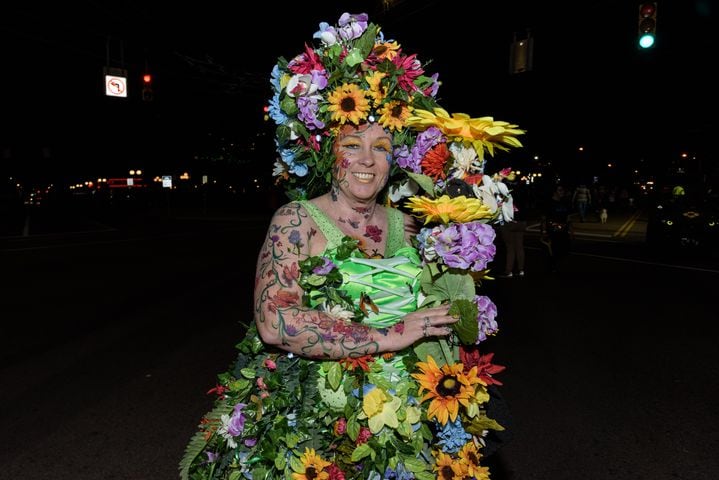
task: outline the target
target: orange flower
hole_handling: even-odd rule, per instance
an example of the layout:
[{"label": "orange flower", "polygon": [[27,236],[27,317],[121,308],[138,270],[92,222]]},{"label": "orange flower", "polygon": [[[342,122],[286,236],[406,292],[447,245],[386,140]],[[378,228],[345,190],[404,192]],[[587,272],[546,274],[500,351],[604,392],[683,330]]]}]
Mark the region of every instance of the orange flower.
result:
[{"label": "orange flower", "polygon": [[340,364],[347,370],[352,371],[357,368],[361,368],[363,371],[367,372],[370,370],[369,363],[371,363],[376,359],[371,355],[364,355],[364,356],[353,358],[349,357],[339,360]]},{"label": "orange flower", "polygon": [[445,143],[439,143],[429,151],[428,151],[421,163],[423,173],[431,177],[435,180],[447,178],[444,170],[446,163],[450,156],[450,153]]}]

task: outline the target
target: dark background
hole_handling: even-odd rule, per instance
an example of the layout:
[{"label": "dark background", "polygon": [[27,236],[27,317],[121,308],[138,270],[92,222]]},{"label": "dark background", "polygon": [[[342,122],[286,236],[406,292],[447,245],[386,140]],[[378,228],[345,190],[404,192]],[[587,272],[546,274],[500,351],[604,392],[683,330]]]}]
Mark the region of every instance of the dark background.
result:
[{"label": "dark background", "polygon": [[[716,5],[708,0],[658,1],[656,47],[641,52],[636,45],[639,2],[615,0],[578,2],[443,2],[428,0],[384,2],[320,2],[291,6],[269,1],[246,4],[219,1],[185,5],[134,1],[117,2],[83,1],[67,4],[26,2],[3,6],[0,27],[3,68],[0,90],[5,127],[0,138],[0,163],[14,174],[30,178],[81,175],[113,176],[109,169],[125,173],[131,164],[141,164],[145,170],[188,168],[223,142],[233,143],[250,168],[268,173],[273,153],[269,135],[257,144],[258,136],[272,129],[263,120],[262,107],[270,96],[269,73],[278,55],[290,58],[299,53],[323,20],[334,25],[342,12],[365,12],[409,53],[416,53],[423,62],[431,61],[426,73],[440,72],[440,101],[449,111],[508,120],[528,130],[520,156],[542,155],[572,165],[579,144],[601,161],[644,162],[659,165],[683,151],[702,154],[711,163],[717,149],[710,140],[717,126],[715,113],[717,76],[712,62],[716,55]],[[534,40],[533,70],[517,75],[509,75],[510,42],[530,34]],[[122,67],[128,70],[130,99],[104,97],[103,66]],[[153,74],[153,102],[143,102],[140,97],[142,73]]]}]

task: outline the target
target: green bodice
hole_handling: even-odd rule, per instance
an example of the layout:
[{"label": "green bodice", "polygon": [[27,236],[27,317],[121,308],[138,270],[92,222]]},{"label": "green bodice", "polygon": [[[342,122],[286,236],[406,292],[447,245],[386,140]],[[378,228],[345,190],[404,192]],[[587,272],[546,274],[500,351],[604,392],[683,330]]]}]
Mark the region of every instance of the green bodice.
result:
[{"label": "green bodice", "polygon": [[404,225],[402,213],[395,209],[387,209],[388,219],[388,228],[385,258],[371,259],[362,257],[359,251],[357,255],[341,261],[334,259],[333,254],[345,235],[319,208],[309,201],[300,201],[301,204],[315,222],[327,240],[325,253],[338,267],[343,276],[343,288],[357,304],[360,300],[362,293],[366,294],[378,308],[378,314],[367,308],[368,315],[364,318],[363,323],[378,328],[385,328],[393,325],[405,314],[417,309],[417,295],[419,291],[419,274],[421,270],[421,263],[417,250],[404,242]]}]

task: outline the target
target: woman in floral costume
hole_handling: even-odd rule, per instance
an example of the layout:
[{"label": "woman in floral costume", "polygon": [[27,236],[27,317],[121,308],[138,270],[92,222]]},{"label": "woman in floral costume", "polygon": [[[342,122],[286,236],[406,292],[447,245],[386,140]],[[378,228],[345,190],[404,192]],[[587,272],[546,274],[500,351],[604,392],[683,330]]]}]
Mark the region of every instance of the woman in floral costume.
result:
[{"label": "woman in floral costume", "polygon": [[[275,211],[257,261],[254,320],[229,371],[219,374],[214,408],[203,418],[180,463],[180,477],[192,479],[484,479],[490,476],[481,459],[486,433],[503,427],[487,415],[488,387],[499,382],[492,376],[504,368],[491,363],[492,354],[480,354],[477,345],[497,331],[496,308],[489,298],[475,293],[494,255],[494,230],[488,223],[511,219],[511,195],[497,188],[497,176],[484,175],[484,152],[519,146],[516,126],[487,117],[474,119],[462,114],[450,115],[436,104],[437,76],[426,76],[419,60],[385,37],[365,14],[343,14],[336,26],[322,23],[314,36],[317,44],[288,61],[281,58],[272,73],[273,95],[269,115],[277,125],[275,177],[286,186],[291,202]],[[391,205],[403,206],[426,225],[418,233],[414,219]]]}]

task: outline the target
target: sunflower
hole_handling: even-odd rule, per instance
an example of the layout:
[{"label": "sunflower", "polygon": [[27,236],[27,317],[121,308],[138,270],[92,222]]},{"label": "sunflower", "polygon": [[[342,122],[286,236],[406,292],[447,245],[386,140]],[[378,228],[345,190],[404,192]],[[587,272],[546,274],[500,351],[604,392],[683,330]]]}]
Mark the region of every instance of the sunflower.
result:
[{"label": "sunflower", "polygon": [[437,472],[437,480],[461,480],[465,478],[466,468],[461,468],[460,464],[455,461],[450,455],[442,452],[438,452],[435,464],[433,470]]},{"label": "sunflower", "polygon": [[452,365],[447,364],[439,368],[432,357],[428,355],[427,362],[418,362],[417,365],[423,373],[413,373],[412,375],[420,384],[419,393],[427,391],[420,402],[431,399],[427,412],[428,421],[435,417],[440,424],[445,425],[449,419],[455,421],[459,412],[459,405],[469,406],[471,398],[474,394],[475,389],[474,385],[480,382],[476,375],[468,376],[463,373],[463,366],[460,362]]},{"label": "sunflower", "polygon": [[400,131],[405,127],[405,121],[410,115],[412,108],[408,105],[397,100],[393,100],[383,105],[379,110],[380,116],[378,123],[391,131],[395,130]]},{"label": "sunflower", "polygon": [[369,88],[367,93],[372,99],[374,104],[377,105],[381,103],[384,99],[386,95],[386,87],[383,87],[381,83],[383,78],[387,77],[387,74],[379,71],[374,71],[366,76],[365,79],[368,84]]},{"label": "sunflower", "polygon": [[415,196],[408,199],[406,206],[411,209],[415,216],[420,217],[425,217],[425,224],[432,222],[441,222],[445,224],[452,222],[466,223],[472,221],[482,219],[491,219],[493,215],[487,206],[483,204],[481,200],[464,196],[460,196],[451,198],[446,194],[436,199],[433,199],[422,196]]},{"label": "sunflower", "polygon": [[469,477],[473,477],[478,480],[489,480],[489,468],[480,466],[481,453],[478,450],[473,442],[467,442],[461,449],[458,454],[459,458],[459,463],[465,467]]},{"label": "sunflower", "polygon": [[376,43],[372,51],[372,54],[377,57],[378,60],[382,60],[387,59],[391,61],[399,53],[400,45],[395,41],[388,42]]},{"label": "sunflower", "polygon": [[506,151],[511,147],[522,147],[521,142],[515,137],[524,134],[524,130],[518,129],[516,125],[503,121],[496,121],[491,117],[471,118],[468,114],[458,113],[450,114],[445,110],[438,107],[431,112],[427,110],[416,110],[413,116],[409,117],[406,122],[409,127],[415,127],[421,131],[433,126],[436,127],[453,141],[461,141],[473,146],[479,157],[483,161],[485,148],[493,157],[495,148]]},{"label": "sunflower", "polygon": [[336,88],[328,97],[329,106],[328,111],[332,112],[331,120],[344,124],[348,121],[356,125],[366,118],[369,110],[369,104],[364,91],[359,88],[356,84],[351,84],[343,83],[340,87]]},{"label": "sunflower", "polygon": [[292,480],[325,480],[329,479],[329,473],[323,470],[330,466],[330,462],[324,460],[316,454],[314,449],[305,448],[305,452],[300,458],[302,466],[302,471],[298,472],[292,473]]}]

